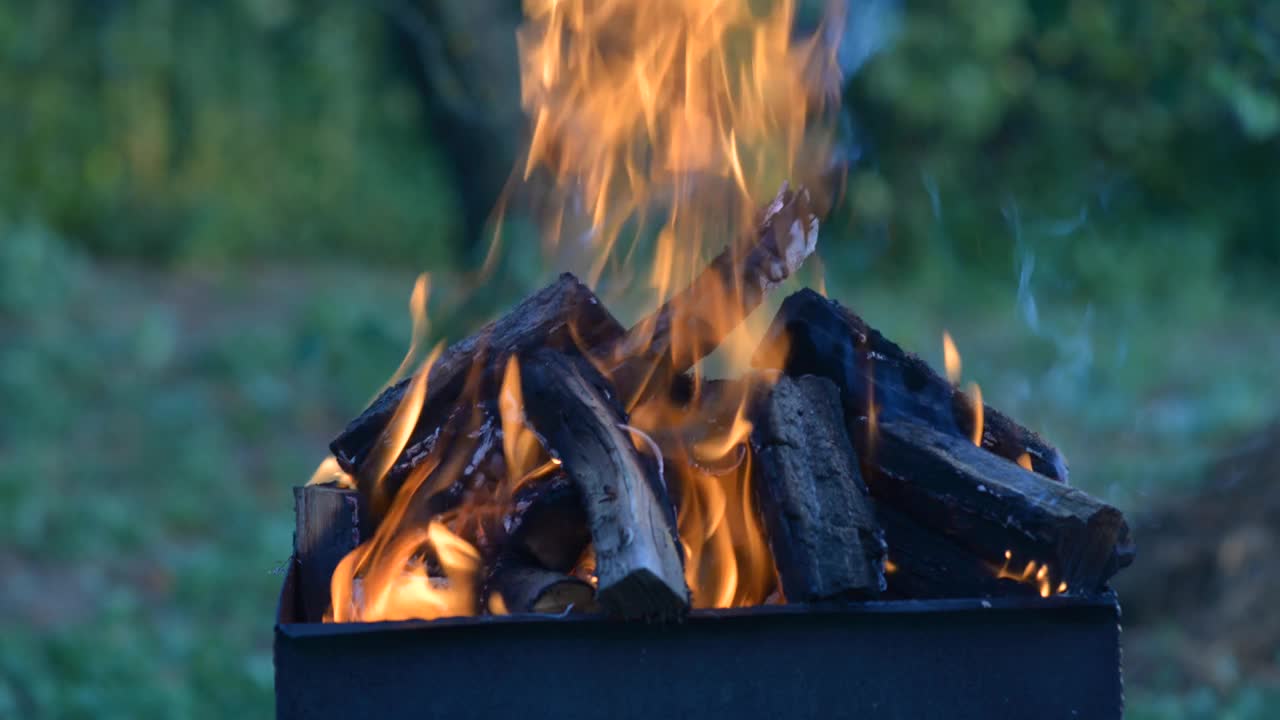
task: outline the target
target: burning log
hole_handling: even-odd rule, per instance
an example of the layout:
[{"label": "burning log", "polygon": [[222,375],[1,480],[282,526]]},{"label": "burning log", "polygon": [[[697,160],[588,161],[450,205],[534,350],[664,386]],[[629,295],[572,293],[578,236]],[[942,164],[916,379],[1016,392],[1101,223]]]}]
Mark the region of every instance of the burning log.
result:
[{"label": "burning log", "polygon": [[562,573],[572,570],[582,557],[591,541],[591,532],[582,492],[566,474],[559,472],[552,476],[525,486],[516,491],[505,540],[501,544],[504,552],[530,558],[541,568]]},{"label": "burning log", "polygon": [[997,457],[954,435],[909,422],[880,422],[876,432],[866,480],[878,504],[887,507],[944,536],[987,563],[990,573],[1018,578],[1016,569],[1027,563],[1022,581],[1037,582],[1043,595],[1069,590],[1089,593],[1102,590],[1109,577],[1132,562],[1134,551],[1123,513],[1078,490],[1050,480]]},{"label": "burning log", "polygon": [[343,558],[360,543],[360,502],[356,492],[340,488],[335,485],[309,485],[294,488],[295,514],[294,558],[298,566],[300,605],[305,621],[320,622],[330,606],[330,585],[333,572]]},{"label": "burning log", "polygon": [[882,528],[889,551],[886,566],[886,597],[896,599],[970,598],[1014,595],[1035,596],[1038,586],[999,578],[995,566],[956,544],[952,539],[915,522],[907,515],[878,502],[876,515]]},{"label": "burning log", "polygon": [[[789,376],[812,374],[830,378],[841,390],[847,419],[865,416],[872,412],[882,421],[904,420],[918,422],[959,437],[972,437],[975,426],[974,401],[932,370],[927,363],[887,339],[851,311],[807,288],[786,298],[752,362],[756,367],[783,369]],[[1059,451],[1037,435],[991,407],[982,406],[982,447],[1015,463],[1026,453],[1034,472],[1065,483],[1069,478],[1065,459]]]},{"label": "burning log", "polygon": [[[624,330],[593,294],[571,274],[565,273],[555,282],[524,300],[503,317],[489,324],[474,335],[449,347],[429,369],[421,412],[405,446],[410,450],[408,461],[388,464],[397,469],[384,480],[366,465],[374,450],[388,441],[386,430],[409,390],[411,378],[405,379],[387,389],[329,445],[340,466],[355,477],[362,495],[370,502],[369,515],[374,522],[381,518],[403,482],[416,465],[415,458],[426,458],[437,444],[441,428],[455,411],[468,383],[488,384],[501,373],[506,357],[544,346],[566,351],[602,346],[623,336]],[[386,452],[400,452],[397,447]]]},{"label": "burning log", "polygon": [[490,575],[489,584],[489,606],[492,611],[496,606],[512,613],[529,613],[562,614],[570,612],[587,613],[598,612],[599,606],[595,597],[595,589],[588,583],[576,577],[512,560],[499,563]]},{"label": "burning log", "polygon": [[627,405],[688,370],[710,353],[761,303],[766,293],[792,275],[816,248],[819,221],[812,208],[808,190],[801,188],[793,192],[786,185],[764,210],[753,236],[721,252],[687,288],[664,304],[655,313],[641,321],[605,352],[610,376]]},{"label": "burning log", "polygon": [[659,471],[639,455],[625,431],[626,418],[604,379],[586,363],[555,351],[539,351],[522,360],[522,384],[527,418],[582,493],[590,523],[596,559],[599,601],[614,614],[628,618],[663,618],[680,616],[689,606],[689,596],[683,574],[681,545],[675,533],[675,514]]},{"label": "burning log", "polygon": [[807,376],[794,379],[783,376],[771,390],[756,417],[752,438],[755,461],[755,484],[784,594],[789,601],[815,601],[840,598],[863,598],[875,596],[884,589],[885,543],[843,422],[837,388],[826,378]]}]

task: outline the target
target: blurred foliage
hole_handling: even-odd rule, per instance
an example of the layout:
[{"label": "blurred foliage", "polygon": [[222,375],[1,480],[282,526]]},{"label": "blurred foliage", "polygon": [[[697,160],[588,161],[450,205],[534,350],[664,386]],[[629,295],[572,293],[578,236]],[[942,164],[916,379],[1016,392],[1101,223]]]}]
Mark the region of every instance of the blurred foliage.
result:
[{"label": "blurred foliage", "polygon": [[[1237,269],[1254,260],[1280,261],[1280,175],[1275,168],[1280,146],[1280,4],[1263,0],[1182,0],[1170,3],[1132,3],[1109,0],[942,0],[930,3],[905,3],[905,18],[895,43],[854,80],[852,103],[871,143],[874,169],[852,179],[854,209],[864,221],[887,221],[895,228],[893,254],[901,264],[955,252],[972,265],[1003,267],[1008,231],[1002,232],[1002,214],[1015,201],[1029,217],[1086,218],[1107,214],[1154,225],[1151,231],[1137,226],[1121,243],[1078,240],[1055,258],[1064,277],[1092,279],[1078,287],[1082,298],[1106,289],[1135,268],[1125,262],[1126,247],[1140,243],[1192,253],[1191,263],[1234,261]],[[953,231],[941,238],[934,223],[943,211]],[[1176,291],[1179,277],[1164,281]],[[1115,276],[1095,271],[1113,267]],[[939,198],[954,199],[941,208]]]},{"label": "blurred foliage", "polygon": [[456,229],[453,192],[424,129],[423,100],[388,66],[383,17],[369,4],[336,1],[244,0],[222,3],[139,0],[132,2],[50,2],[0,5],[0,209],[13,217],[35,217],[69,239],[103,255],[201,262],[269,256],[297,257],[338,251],[386,261],[447,262]]}]

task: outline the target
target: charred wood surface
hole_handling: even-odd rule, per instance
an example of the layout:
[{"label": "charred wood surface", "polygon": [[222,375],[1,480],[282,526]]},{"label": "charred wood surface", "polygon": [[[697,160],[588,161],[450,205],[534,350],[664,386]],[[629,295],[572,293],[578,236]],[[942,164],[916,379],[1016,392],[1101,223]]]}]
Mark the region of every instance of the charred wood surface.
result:
[{"label": "charred wood surface", "polygon": [[[1032,560],[1049,567],[1047,580],[1053,589],[1065,581],[1068,590],[1087,593],[1101,590],[1109,577],[1132,562],[1134,550],[1125,518],[1120,511],[1062,483],[1054,482],[980,449],[968,441],[916,423],[881,422],[875,433],[866,480],[877,503],[904,515],[917,524],[940,533],[997,569],[1010,551],[1016,565]],[[896,550],[890,544],[890,559]]]},{"label": "charred wood surface", "polygon": [[352,490],[341,489],[335,485],[309,485],[294,488],[295,514],[294,556],[299,570],[298,583],[303,620],[307,622],[320,622],[330,605],[330,585],[333,572],[341,560],[361,542],[359,494]]},{"label": "charred wood surface", "polygon": [[419,458],[426,458],[439,441],[443,426],[458,409],[468,385],[478,400],[487,394],[481,390],[497,383],[507,357],[544,346],[567,351],[604,346],[623,336],[624,330],[589,289],[568,272],[552,284],[524,300],[503,317],[491,323],[472,336],[447,348],[430,368],[421,413],[408,441],[408,456],[399,456],[392,466],[395,470],[382,485],[365,466],[373,451],[388,440],[384,433],[406,394],[412,378],[406,378],[388,388],[329,445],[341,468],[356,477],[358,486],[368,502],[370,517],[380,518]]},{"label": "charred wood surface", "polygon": [[876,597],[884,588],[885,543],[844,424],[837,388],[828,379],[812,376],[779,379],[756,412],[752,440],[756,491],[763,514],[783,590],[788,600],[806,602],[843,598]]},{"label": "charred wood surface", "polygon": [[539,351],[521,360],[526,417],[582,493],[590,523],[596,562],[599,602],[613,614],[628,618],[674,618],[688,609],[689,592],[684,581],[682,549],[675,531],[674,509],[655,465],[638,453],[625,427],[626,418],[606,381],[586,362],[555,351]]},{"label": "charred wood surface", "polygon": [[[958,438],[971,438],[974,427],[973,400],[939,375],[926,362],[899,347],[846,308],[806,288],[786,298],[752,362],[758,367],[783,369],[788,375],[814,374],[832,379],[841,390],[847,419],[867,416],[874,400],[875,413],[881,421],[907,420],[922,423]],[[1063,454],[1039,436],[989,406],[984,406],[982,448],[1015,462],[1026,452],[1035,472],[1066,483],[1069,474]]]},{"label": "charred wood surface", "polygon": [[503,553],[527,558],[540,567],[565,574],[575,567],[591,542],[591,530],[582,493],[576,484],[562,471],[520,488],[514,495],[512,510],[504,527],[505,537],[501,543]]},{"label": "charred wood surface", "polygon": [[512,613],[541,613],[545,614],[592,613],[599,611],[594,588],[586,582],[573,576],[512,560],[497,564],[491,574],[488,585],[490,610],[496,604],[493,598],[494,594],[501,598],[500,606]]},{"label": "charred wood surface", "polygon": [[895,599],[971,598],[989,596],[1033,596],[1037,594],[1037,586],[996,577],[1001,564],[989,562],[962,547],[942,533],[919,524],[902,512],[879,503],[877,507],[877,517],[884,532],[888,549],[888,562],[886,566],[886,598]]},{"label": "charred wood surface", "polygon": [[806,189],[789,190],[786,186],[762,212],[755,231],[716,256],[690,286],[661,306],[655,313],[637,323],[621,340],[603,353],[610,368],[609,374],[627,405],[690,369],[713,350],[761,303],[767,292],[792,275],[816,247],[819,222]]}]

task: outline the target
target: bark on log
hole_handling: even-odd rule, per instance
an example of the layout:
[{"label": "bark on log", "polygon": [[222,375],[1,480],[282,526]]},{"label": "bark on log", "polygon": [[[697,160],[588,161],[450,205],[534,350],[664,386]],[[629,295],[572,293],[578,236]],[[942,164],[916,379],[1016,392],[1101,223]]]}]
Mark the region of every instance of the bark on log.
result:
[{"label": "bark on log", "polygon": [[344,557],[361,542],[359,497],[355,491],[338,488],[334,485],[309,485],[294,488],[295,511],[294,557],[298,567],[298,586],[303,620],[307,622],[321,622],[330,605],[330,588],[333,571]]},{"label": "bark on log", "polygon": [[688,609],[689,593],[684,580],[682,550],[675,528],[674,511],[656,467],[638,454],[624,426],[626,419],[608,385],[588,363],[561,353],[543,350],[521,359],[526,416],[583,494],[589,519],[596,561],[599,600],[611,613],[627,618],[674,618]]},{"label": "bark on log", "polygon": [[877,504],[877,517],[883,530],[888,548],[885,599],[920,599],[1022,596],[1031,597],[1037,594],[1037,586],[996,577],[999,565],[993,565],[961,547],[953,540],[932,529],[916,523],[906,515],[881,503]]},{"label": "bark on log", "polygon": [[609,375],[627,407],[633,407],[640,398],[656,391],[709,355],[762,301],[767,292],[792,275],[816,247],[819,221],[812,208],[808,191],[803,187],[791,192],[785,185],[774,200],[765,208],[753,233],[716,256],[690,286],[633,327],[624,337],[604,352]]},{"label": "bark on log", "polygon": [[[1048,586],[1055,591],[1065,581],[1068,591],[1087,593],[1100,591],[1111,576],[1132,561],[1134,550],[1125,518],[1120,511],[1062,483],[1054,482],[980,449],[964,439],[925,426],[906,422],[883,422],[878,425],[866,480],[878,505],[889,507],[921,526],[935,530],[987,563],[993,573],[1001,567],[1010,551],[1016,568],[1032,560],[1047,567]],[[891,544],[888,551],[892,559],[895,549]]]},{"label": "bark on log", "polygon": [[[542,346],[568,351],[603,346],[623,336],[624,330],[591,291],[568,272],[552,284],[521,302],[503,317],[491,323],[472,336],[449,347],[436,361],[428,373],[427,388],[419,418],[406,446],[414,457],[425,457],[436,444],[441,427],[458,408],[465,394],[477,401],[484,398],[499,379],[507,357]],[[369,505],[370,518],[381,518],[413,464],[392,476],[375,491],[377,481],[364,466],[375,447],[386,440],[384,432],[404,397],[411,378],[406,378],[387,389],[329,445],[341,467],[356,478],[357,484]]]},{"label": "bark on log", "polygon": [[[971,438],[974,424],[972,400],[931,369],[926,362],[900,348],[843,306],[806,288],[786,298],[752,361],[756,367],[781,369],[793,376],[812,374],[830,378],[841,390],[847,420],[866,416],[873,396],[877,415],[881,421],[907,420],[924,424],[957,437]],[[1049,478],[1066,482],[1069,474],[1063,454],[1039,436],[989,406],[984,406],[982,447],[1015,463],[1024,452],[1030,457],[1033,470]]]},{"label": "bark on log", "polygon": [[874,597],[884,589],[885,541],[877,522],[874,509],[845,428],[837,388],[826,378],[807,376],[797,378],[781,377],[755,414],[752,444],[754,455],[754,482],[784,594],[790,602],[809,602],[840,598],[857,599]]},{"label": "bark on log", "polygon": [[507,561],[497,565],[489,577],[488,588],[490,596],[489,606],[492,611],[495,604],[493,597],[494,592],[501,598],[501,606],[511,613],[542,613],[546,614],[589,613],[599,612],[599,605],[595,597],[595,591],[590,584],[576,577],[515,561]]}]

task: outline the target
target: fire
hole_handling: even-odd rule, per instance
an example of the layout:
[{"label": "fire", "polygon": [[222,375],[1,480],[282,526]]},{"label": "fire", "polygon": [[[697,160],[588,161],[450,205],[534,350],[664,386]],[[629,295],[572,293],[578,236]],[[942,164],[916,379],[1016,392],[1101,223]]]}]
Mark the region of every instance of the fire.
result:
[{"label": "fire", "polygon": [[1004,552],[1004,564],[995,570],[996,578],[1001,579],[1009,579],[1036,587],[1040,596],[1046,598],[1056,594],[1062,594],[1067,592],[1068,586],[1065,581],[1059,582],[1055,588],[1050,578],[1051,572],[1048,564],[1039,563],[1034,560],[1028,561],[1021,571],[1015,571],[1011,569],[1012,559],[1012,553],[1009,549]]},{"label": "fire", "polygon": [[[981,447],[984,428],[984,405],[980,386],[975,382],[970,382],[966,388],[972,410],[972,430],[970,434],[971,441],[977,446]],[[958,384],[961,378],[962,358],[949,332],[943,331],[944,366],[949,381],[953,384]]]},{"label": "fire", "polygon": [[[787,180],[812,186],[827,174],[840,84],[834,28],[843,27],[843,2],[831,0],[821,24],[808,36],[796,36],[797,0],[524,0],[526,22],[518,33],[522,103],[532,123],[530,145],[517,175],[550,196],[546,250],[570,239],[578,241],[566,255],[587,258],[587,284],[598,285],[607,269],[619,269],[608,285],[617,292],[642,291],[645,306],[656,307],[689,283],[708,255],[755,229],[758,210]],[[409,302],[414,320],[413,345],[392,381],[416,368],[399,408],[359,472],[376,508],[388,508],[374,536],[350,553],[333,574],[331,621],[367,621],[508,612],[502,596],[490,595],[482,609],[476,585],[483,572],[486,529],[508,509],[513,491],[558,467],[525,422],[518,360],[507,360],[495,406],[503,459],[501,477],[469,484],[462,505],[429,518],[412,517],[413,496],[446,488],[471,474],[473,459],[433,455],[391,496],[386,476],[413,437],[439,346],[420,363],[427,336],[428,277],[421,277]],[[638,450],[663,464],[662,478],[678,507],[677,526],[686,550],[686,576],[697,608],[757,605],[776,595],[776,572],[753,497],[748,401],[771,380],[762,376],[727,393],[718,424],[664,395],[627,397],[628,431]],[[699,319],[735,331],[722,340],[720,356],[730,367],[745,367],[767,320],[741,317],[740,288],[726,288],[725,307],[700,308]],[[672,355],[700,342],[693,329],[677,328],[670,337]],[[709,383],[699,365],[692,373],[696,409]],[[642,244],[651,241],[652,264],[635,270]],[[594,561],[589,552],[574,573],[592,580]],[[481,404],[469,384],[459,408]]]}]

